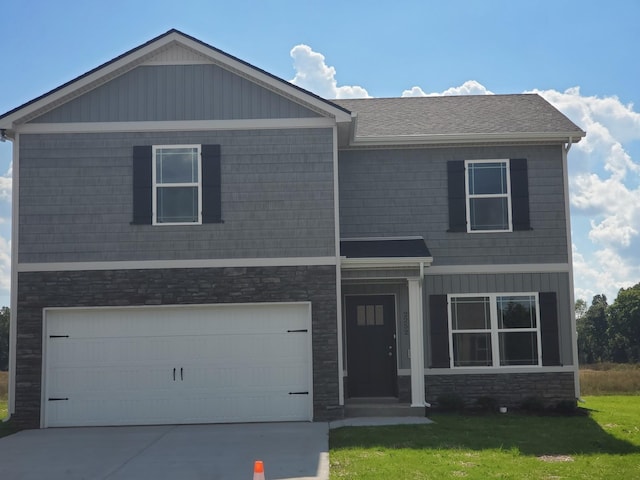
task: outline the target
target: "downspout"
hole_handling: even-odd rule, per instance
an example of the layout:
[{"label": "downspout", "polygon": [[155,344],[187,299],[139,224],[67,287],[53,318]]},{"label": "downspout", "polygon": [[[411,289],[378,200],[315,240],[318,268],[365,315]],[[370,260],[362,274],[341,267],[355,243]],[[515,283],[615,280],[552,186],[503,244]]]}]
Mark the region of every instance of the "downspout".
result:
[{"label": "downspout", "polygon": [[567,239],[567,249],[569,269],[569,309],[570,317],[572,358],[574,369],[574,386],[576,399],[580,399],[581,393],[579,375],[579,366],[577,346],[577,329],[575,315],[575,297],[573,267],[572,240],[570,214],[570,206],[568,176],[568,160],[567,156],[572,146],[572,137],[570,136],[566,145],[562,145],[563,177],[565,196],[565,211]]}]

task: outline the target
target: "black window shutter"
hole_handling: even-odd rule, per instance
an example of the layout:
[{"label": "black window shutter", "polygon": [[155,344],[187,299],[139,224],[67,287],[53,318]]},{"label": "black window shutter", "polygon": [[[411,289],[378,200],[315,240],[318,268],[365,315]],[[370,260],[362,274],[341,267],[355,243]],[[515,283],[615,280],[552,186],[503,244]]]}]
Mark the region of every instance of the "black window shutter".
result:
[{"label": "black window shutter", "polygon": [[539,292],[540,320],[542,351],[542,366],[556,366],[561,365],[560,355],[557,305],[556,292]]},{"label": "black window shutter", "polygon": [[447,161],[447,167],[449,219],[449,232],[467,232],[466,217],[465,173],[464,160]]},{"label": "black window shutter", "polygon": [[202,145],[201,149],[202,167],[202,223],[222,223],[221,204],[221,150],[220,145]]},{"label": "black window shutter", "polygon": [[527,159],[510,159],[510,175],[511,191],[512,213],[513,231],[523,230],[531,230],[529,211],[529,201]]},{"label": "black window shutter", "polygon": [[430,324],[431,365],[431,368],[450,368],[449,347],[448,316],[447,301],[447,295],[429,295]]},{"label": "black window shutter", "polygon": [[133,146],[133,217],[132,224],[152,224],[152,146]]}]

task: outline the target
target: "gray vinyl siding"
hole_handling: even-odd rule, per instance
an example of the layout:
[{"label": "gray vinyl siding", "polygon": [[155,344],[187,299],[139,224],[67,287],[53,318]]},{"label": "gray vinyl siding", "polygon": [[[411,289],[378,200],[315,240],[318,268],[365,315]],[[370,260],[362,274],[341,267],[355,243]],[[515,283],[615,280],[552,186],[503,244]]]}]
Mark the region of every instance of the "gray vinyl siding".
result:
[{"label": "gray vinyl siding", "polygon": [[430,363],[429,322],[429,295],[465,293],[549,292],[555,292],[557,296],[557,302],[560,344],[560,357],[562,365],[572,365],[573,361],[572,353],[570,295],[569,273],[515,273],[513,274],[476,274],[454,275],[426,275],[424,279],[424,307],[427,314],[427,321],[424,338],[426,351],[425,360],[427,367]]},{"label": "gray vinyl siding", "polygon": [[[112,261],[331,256],[335,254],[333,179],[333,129],[277,130],[205,132],[72,134],[57,135],[25,134],[20,136],[19,262]],[[222,218],[224,223],[183,226],[132,225],[132,146],[154,144],[221,144]]]},{"label": "gray vinyl siding", "polygon": [[77,98],[35,119],[31,123],[144,121],[214,120],[318,117],[318,114],[257,84],[213,64],[191,65],[140,66]]},{"label": "gray vinyl siding", "polygon": [[[349,150],[340,152],[339,179],[341,237],[346,238],[422,235],[425,239],[436,265],[532,263],[564,263],[568,262],[563,187],[562,152],[559,146],[482,147],[380,150]],[[490,159],[496,158],[526,158],[528,162],[530,217],[532,230],[507,233],[448,233],[447,160]]]}]

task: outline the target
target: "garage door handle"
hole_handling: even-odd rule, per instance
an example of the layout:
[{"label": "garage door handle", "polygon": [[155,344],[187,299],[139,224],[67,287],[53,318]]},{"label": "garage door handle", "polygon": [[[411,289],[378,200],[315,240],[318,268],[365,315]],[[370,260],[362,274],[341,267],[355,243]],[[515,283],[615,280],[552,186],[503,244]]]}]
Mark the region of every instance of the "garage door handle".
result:
[{"label": "garage door handle", "polygon": [[181,381],[185,380],[183,378],[183,369],[181,366],[180,373]]},{"label": "garage door handle", "polygon": [[176,379],[176,368],[173,368],[173,381],[177,380]]},{"label": "garage door handle", "polygon": [[289,395],[308,395],[309,393],[308,391],[305,391],[301,392],[289,392]]},{"label": "garage door handle", "polygon": [[287,333],[307,333],[308,331],[308,329],[299,329],[295,330],[287,330]]}]

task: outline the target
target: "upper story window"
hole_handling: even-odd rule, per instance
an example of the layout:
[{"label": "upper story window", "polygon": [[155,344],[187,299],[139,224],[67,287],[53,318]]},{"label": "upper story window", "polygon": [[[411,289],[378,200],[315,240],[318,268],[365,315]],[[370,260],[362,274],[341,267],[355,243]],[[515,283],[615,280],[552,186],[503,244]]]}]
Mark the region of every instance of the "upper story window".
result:
[{"label": "upper story window", "polygon": [[153,146],[153,152],[154,160],[153,165],[154,169],[153,174],[154,181],[153,188],[154,224],[197,224],[201,223],[200,211],[201,212],[200,145],[190,145],[188,146]]},{"label": "upper story window", "polygon": [[529,189],[527,159],[484,159],[482,160],[453,160],[447,162],[448,204],[449,210],[449,232],[487,233],[531,230],[529,211]]},{"label": "upper story window", "polygon": [[541,350],[538,294],[534,293],[500,295],[494,294],[461,294],[449,296],[449,324],[452,367],[477,367],[534,366],[541,365]]},{"label": "upper story window", "polygon": [[222,187],[221,164],[221,146],[216,144],[204,144],[202,145],[161,145],[157,146],[145,145],[133,146],[133,219],[131,223],[135,225],[195,225],[213,223],[222,223]]},{"label": "upper story window", "polygon": [[509,160],[483,160],[481,161],[466,161],[466,177],[467,227],[469,232],[480,231],[511,231],[511,207],[509,173]]}]

